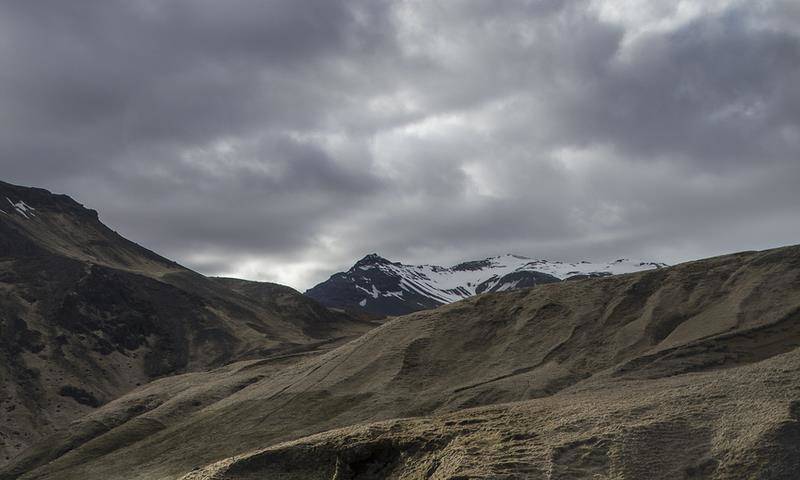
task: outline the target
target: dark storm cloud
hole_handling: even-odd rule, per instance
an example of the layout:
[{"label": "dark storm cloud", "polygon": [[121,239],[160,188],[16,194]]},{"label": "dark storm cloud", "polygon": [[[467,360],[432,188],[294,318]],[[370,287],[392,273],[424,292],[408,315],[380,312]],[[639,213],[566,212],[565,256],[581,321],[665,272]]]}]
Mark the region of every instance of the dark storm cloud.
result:
[{"label": "dark storm cloud", "polygon": [[100,211],[104,220],[127,236],[205,273],[226,273],[307,286],[371,250],[406,261],[447,263],[506,252],[571,259],[640,256],[673,261],[734,250],[797,242],[800,165],[800,13],[796,2],[542,1],[231,0],[11,1],[0,5],[0,162],[4,179],[66,192]]},{"label": "dark storm cloud", "polygon": [[745,11],[732,10],[722,15],[696,20],[672,32],[643,39],[631,49],[630,58],[625,60],[611,58],[597,71],[585,72],[594,81],[581,94],[568,103],[569,130],[587,132],[587,140],[600,142],[614,138],[617,145],[639,158],[657,158],[662,155],[683,156],[690,162],[716,169],[726,164],[780,161],[800,151],[797,136],[785,135],[786,130],[796,130],[800,111],[800,91],[796,86],[800,78],[800,44],[796,33],[752,30]]},{"label": "dark storm cloud", "polygon": [[[194,144],[225,135],[236,135],[271,128],[311,128],[325,120],[325,109],[340,100],[325,90],[331,85],[313,83],[319,63],[334,62],[337,55],[366,54],[381,43],[382,22],[372,17],[379,4],[370,2],[358,10],[336,1],[295,2],[291,1],[176,2],[160,1],[100,1],[66,2],[5,2],[2,18],[2,64],[4,87],[3,103],[6,156],[25,156],[57,166],[65,159],[87,165],[106,162],[121,149],[163,143],[179,146]],[[18,138],[20,131],[39,137],[37,143]],[[354,13],[367,15],[359,21]]]}]

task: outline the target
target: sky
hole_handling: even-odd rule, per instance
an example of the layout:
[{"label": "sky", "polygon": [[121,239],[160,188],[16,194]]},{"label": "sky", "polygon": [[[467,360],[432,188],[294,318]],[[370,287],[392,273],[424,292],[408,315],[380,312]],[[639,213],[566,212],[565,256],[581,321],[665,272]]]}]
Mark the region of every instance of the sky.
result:
[{"label": "sky", "polygon": [[101,220],[130,239],[202,273],[285,283],[303,291],[372,252],[407,263],[444,265],[506,253],[560,260],[636,258],[672,263],[737,251],[800,243],[800,3],[795,0],[572,0],[568,1],[426,0],[7,0],[0,3],[0,179],[66,194],[100,212]]}]

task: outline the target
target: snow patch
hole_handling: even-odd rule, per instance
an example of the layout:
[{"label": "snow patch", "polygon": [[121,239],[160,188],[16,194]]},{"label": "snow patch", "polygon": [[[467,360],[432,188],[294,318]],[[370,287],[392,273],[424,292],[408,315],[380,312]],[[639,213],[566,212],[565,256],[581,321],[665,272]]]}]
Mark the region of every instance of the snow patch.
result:
[{"label": "snow patch", "polygon": [[[35,209],[27,204],[22,200],[15,202],[10,199],[11,198],[6,197],[6,199],[18,213],[27,219],[31,217],[35,217]],[[5,211],[2,212],[7,214]]]},{"label": "snow patch", "polygon": [[519,280],[511,282],[505,283],[495,290],[498,291],[504,291],[512,289],[516,287],[520,282],[520,280]]},{"label": "snow patch", "polygon": [[383,292],[380,296],[386,297],[390,297],[403,298],[403,291],[390,291],[388,292]]},{"label": "snow patch", "polygon": [[[371,285],[372,289],[370,290],[369,290],[359,285],[355,285],[355,288],[361,290],[376,299],[380,296],[381,292],[377,289],[375,285]],[[367,279],[363,279],[368,281],[370,281]]]}]

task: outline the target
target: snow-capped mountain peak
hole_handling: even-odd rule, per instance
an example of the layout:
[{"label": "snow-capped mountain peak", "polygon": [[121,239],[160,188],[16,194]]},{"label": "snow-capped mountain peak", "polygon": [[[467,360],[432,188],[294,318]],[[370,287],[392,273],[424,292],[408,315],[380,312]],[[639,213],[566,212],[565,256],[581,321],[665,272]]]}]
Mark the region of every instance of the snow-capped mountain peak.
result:
[{"label": "snow-capped mountain peak", "polygon": [[408,265],[391,261],[373,252],[359,260],[348,271],[334,274],[326,281],[308,290],[307,295],[329,306],[343,308],[360,308],[380,315],[397,315],[434,307],[486,292],[500,291],[533,286],[544,283],[552,283],[575,277],[613,275],[663,267],[663,263],[619,259],[605,263],[596,263],[587,261],[567,262],[536,259],[514,254],[508,254],[460,263],[451,267],[444,267],[433,265]]}]

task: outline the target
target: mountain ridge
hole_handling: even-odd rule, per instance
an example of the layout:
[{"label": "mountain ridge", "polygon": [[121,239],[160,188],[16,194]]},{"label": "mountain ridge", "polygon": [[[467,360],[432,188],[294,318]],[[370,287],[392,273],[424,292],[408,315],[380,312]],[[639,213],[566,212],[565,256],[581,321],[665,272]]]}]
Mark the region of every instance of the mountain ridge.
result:
[{"label": "mountain ridge", "polygon": [[361,309],[379,315],[401,315],[450,303],[481,293],[527,287],[573,279],[626,273],[667,266],[662,263],[620,259],[606,263],[549,261],[512,254],[499,255],[479,260],[465,261],[449,267],[428,264],[410,265],[391,261],[375,253],[371,253],[358,260],[348,271],[335,273],[327,280],[307,290],[305,294],[330,307],[349,309]]},{"label": "mountain ridge", "polygon": [[[99,221],[99,214],[65,195],[52,194],[46,190],[0,182],[0,380],[0,465],[33,442],[141,384],[169,375],[217,367],[236,359],[281,352],[297,352],[307,349],[327,348],[370,329],[375,325],[328,309],[288,287],[265,286],[254,282],[209,279],[122,237]],[[258,290],[275,292],[266,296],[257,295]]]}]

